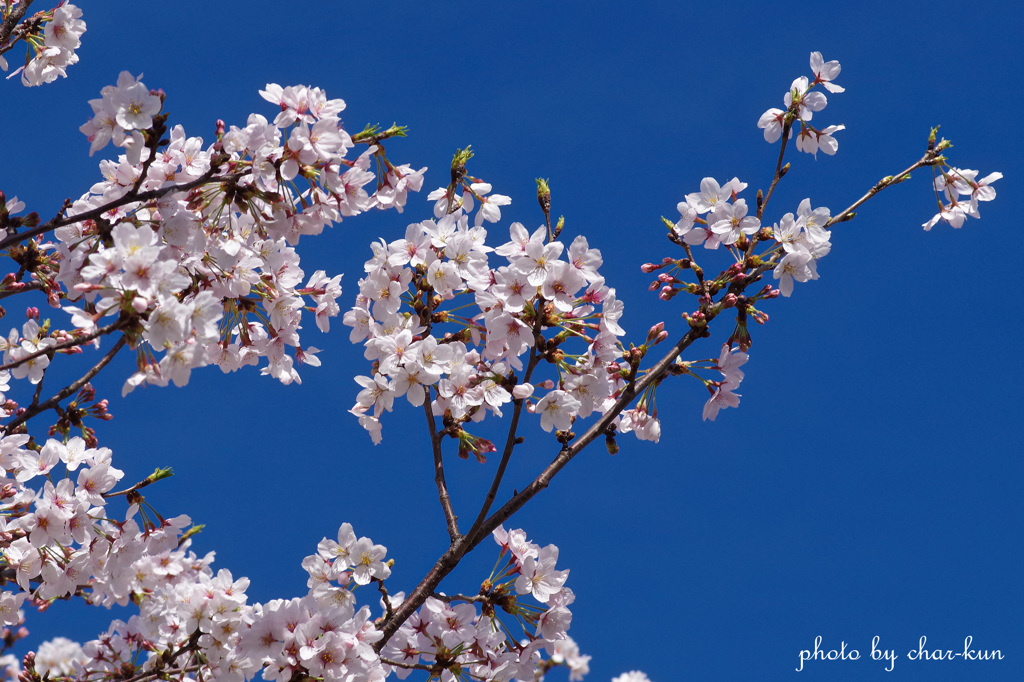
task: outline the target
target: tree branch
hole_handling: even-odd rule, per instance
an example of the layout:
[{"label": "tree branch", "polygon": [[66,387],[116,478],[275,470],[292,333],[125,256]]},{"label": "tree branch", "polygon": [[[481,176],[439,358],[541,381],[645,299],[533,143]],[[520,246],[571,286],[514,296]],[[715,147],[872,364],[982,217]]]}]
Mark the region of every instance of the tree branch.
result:
[{"label": "tree branch", "polygon": [[428,387],[424,386],[424,409],[432,446],[435,474],[434,480],[438,491],[439,498],[445,517],[449,536],[452,544],[456,543],[461,536],[458,528],[457,517],[454,512],[446,483],[443,465],[442,450],[431,408],[431,401]]},{"label": "tree branch", "polygon": [[552,478],[570,461],[593,441],[604,433],[613,420],[639,395],[649,386],[659,381],[666,375],[678,356],[695,341],[706,334],[706,327],[700,330],[692,329],[679,340],[667,354],[645,373],[644,377],[635,383],[635,388],[627,387],[609,410],[569,446],[563,448],[547,468],[526,488],[513,497],[487,520],[469,540],[467,551],[472,549],[485,537],[522,507],[527,502],[547,486]]},{"label": "tree branch", "polygon": [[666,375],[680,353],[696,340],[707,334],[706,327],[697,329],[691,328],[664,357],[657,362],[634,387],[627,386],[611,408],[579,438],[570,446],[563,448],[549,466],[523,491],[513,497],[487,520],[473,533],[462,537],[445,551],[426,575],[395,611],[393,617],[386,619],[380,629],[384,636],[372,646],[378,653],[400,627],[426,600],[440,583],[458,564],[464,555],[474,548],[488,534],[547,486],[550,480],[574,457],[607,429],[608,425],[649,385],[658,381]]},{"label": "tree branch", "polygon": [[35,352],[16,360],[0,365],[0,371],[7,370],[46,354],[69,348],[87,343],[101,336],[121,328],[127,324],[126,319],[120,319],[115,322],[102,328],[98,328],[95,332],[79,337],[75,337],[63,342],[58,343]]},{"label": "tree branch", "polygon": [[159,198],[175,192],[184,192],[205,184],[235,181],[245,176],[248,172],[241,172],[219,176],[215,175],[217,168],[212,167],[204,175],[192,181],[178,185],[172,185],[142,192],[132,196],[125,195],[108,203],[80,214],[67,216],[61,213],[50,220],[33,228],[7,237],[0,241],[1,250],[63,226],[97,218],[110,210],[132,203],[144,203],[150,200]]},{"label": "tree branch", "polygon": [[929,148],[922,158],[900,173],[894,176],[887,176],[874,185],[871,189],[849,207],[835,216],[829,219],[823,227],[828,227],[834,224],[850,220],[856,215],[853,211],[884,189],[907,180],[912,172],[920,168],[938,164],[942,161],[941,149]]},{"label": "tree branch", "polygon": [[24,16],[34,0],[22,0],[0,25],[0,55],[14,47],[13,41],[10,45],[5,45],[14,32],[17,26]]},{"label": "tree branch", "polygon": [[6,434],[12,433],[14,429],[33,417],[56,406],[61,401],[74,393],[87,383],[112,360],[119,350],[125,346],[126,339],[123,335],[111,349],[96,365],[80,378],[47,400],[29,408],[2,427]]},{"label": "tree branch", "polygon": [[791,110],[786,112],[786,120],[783,127],[780,152],[772,181],[764,198],[757,210],[757,217],[759,221],[763,216],[764,210],[775,188],[785,173],[783,170],[783,161],[792,127],[794,114],[791,106]]},{"label": "tree branch", "polygon": [[[500,462],[487,494],[476,519],[466,535],[473,536],[477,531],[486,518],[488,513],[496,498],[497,493],[516,443],[516,434],[520,417],[525,404],[525,399],[515,401],[511,422]],[[531,349],[531,353],[523,380],[528,383],[533,371],[539,362],[539,358],[536,353],[536,343]]]}]

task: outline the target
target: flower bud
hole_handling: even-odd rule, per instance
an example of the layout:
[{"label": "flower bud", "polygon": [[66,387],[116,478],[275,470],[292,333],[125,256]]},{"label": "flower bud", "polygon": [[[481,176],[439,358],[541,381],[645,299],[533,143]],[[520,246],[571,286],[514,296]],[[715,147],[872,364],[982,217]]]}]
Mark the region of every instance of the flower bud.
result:
[{"label": "flower bud", "polygon": [[549,185],[547,179],[536,178],[537,190],[537,197],[539,205],[546,216],[550,213],[551,197]]},{"label": "flower bud", "polygon": [[512,394],[514,398],[520,400],[530,397],[534,391],[534,386],[529,383],[523,383],[516,386],[512,389]]}]

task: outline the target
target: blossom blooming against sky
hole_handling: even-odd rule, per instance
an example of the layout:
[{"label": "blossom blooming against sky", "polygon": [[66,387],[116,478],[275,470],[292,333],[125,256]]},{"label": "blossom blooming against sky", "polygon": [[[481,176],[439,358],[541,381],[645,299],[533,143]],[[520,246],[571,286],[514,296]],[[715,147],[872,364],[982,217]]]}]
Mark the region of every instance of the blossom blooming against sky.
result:
[{"label": "blossom blooming against sky", "polygon": [[[820,51],[827,101],[808,104],[810,130],[790,146],[790,167],[762,224],[777,224],[789,262],[767,277],[784,295],[758,304],[771,320],[751,327],[753,345],[744,353],[721,348],[732,322],[685,355],[726,390],[742,377],[742,402],[702,422],[711,393],[690,377],[675,378],[658,392],[659,444],[622,439],[617,456],[596,448],[579,458],[515,519],[542,553],[530,561],[535,597],[551,586],[548,545],[557,545],[557,568],[571,568],[572,637],[590,660],[590,679],[606,680],[641,668],[652,680],[780,677],[819,634],[831,649],[844,640],[866,654],[873,636],[905,653],[925,634],[936,647],[962,649],[964,637],[1009,655],[1002,663],[896,663],[893,679],[1016,679],[1021,593],[1016,578],[1021,441],[1013,425],[1020,406],[1019,320],[1012,314],[1013,268],[1003,257],[1019,188],[1001,131],[1012,130],[1012,84],[1021,76],[1010,27],[1019,23],[981,2],[957,22],[955,57],[936,58],[933,27],[954,9],[951,4],[838,8],[829,17],[829,34],[777,42],[775,35],[793,36],[793,16],[762,17],[754,6],[729,8],[735,45],[722,51],[718,34],[695,31],[684,12],[666,4],[629,12],[609,6],[476,9],[458,25],[429,6],[375,10],[373,34],[308,18],[338,12],[338,3],[306,3],[270,26],[253,2],[250,15],[233,16],[231,3],[203,7],[252,42],[242,63],[221,22],[201,22],[188,10],[161,17],[127,4],[82,5],[88,28],[64,79],[27,90],[14,79],[4,83],[6,143],[0,189],[45,216],[105,178],[97,163],[113,149],[95,150],[77,129],[97,112],[88,104],[123,71],[146,83],[130,110],[145,118],[149,87],[165,91],[174,148],[189,159],[190,135],[213,139],[216,118],[244,130],[253,111],[273,121],[280,108],[268,83],[309,84],[346,103],[338,114],[353,134],[368,123],[409,125],[409,138],[385,142],[390,158],[428,169],[404,208],[349,221],[298,245],[305,277],[293,287],[325,290],[300,334],[319,362],[269,372],[303,380],[286,386],[250,366],[226,377],[214,368],[193,371],[183,388],[141,386],[120,400],[135,363],[114,364],[98,387],[116,418],[96,428],[131,482],[166,464],[177,472],[146,495],[169,519],[184,513],[208,527],[192,541],[198,556],[217,550],[215,565],[247,578],[250,602],[305,593],[311,574],[298,565],[345,522],[387,548],[392,583],[412,586],[446,544],[421,415],[402,395],[382,417],[383,441],[378,447],[349,411],[363,389],[352,377],[371,373],[364,346],[349,344],[351,328],[326,316],[336,302],[342,316],[359,294],[374,240],[409,240],[409,225],[435,220],[453,151],[472,143],[478,198],[462,196],[468,229],[482,226],[492,248],[514,239],[514,221],[530,235],[545,221],[535,202],[535,177],[550,179],[553,218],[565,214],[563,261],[578,235],[600,253],[599,272],[624,308],[615,320],[637,344],[655,321],[681,334],[684,294],[661,302],[640,265],[674,254],[660,216],[697,237],[719,240],[718,256],[752,229],[756,190],[767,188],[779,149],[764,118],[808,72],[808,52]],[[950,160],[981,188],[939,186],[945,220],[922,229],[940,209],[926,169],[859,208],[856,220],[830,227],[827,237],[803,226],[846,208],[880,179],[918,160],[933,125],[954,142]],[[579,399],[569,387],[538,387],[524,458],[511,462],[508,486],[521,486],[558,451],[552,433]],[[35,643],[61,634],[85,642],[106,626],[112,614],[61,603],[28,623]],[[454,459],[448,471],[459,512],[472,514],[491,477],[494,456],[485,464]],[[474,590],[495,560],[483,548],[451,577],[451,591]],[[490,267],[508,263],[506,285],[552,286],[556,280],[491,253]],[[871,660],[823,664],[804,673],[823,679],[863,679]],[[145,235],[117,233],[111,259],[124,247],[146,259]],[[703,209],[696,196],[721,191],[734,178],[748,187]],[[335,153],[308,139],[293,142],[295,154]],[[4,321],[30,339],[21,311],[8,308]],[[123,49],[128,35],[145,36],[146,50]],[[985,115],[962,93],[985,92]],[[458,377],[450,374],[446,399],[458,400]],[[415,355],[428,361],[451,362],[427,348]],[[448,263],[476,258],[453,246]],[[311,60],[309,41],[333,47]],[[152,333],[177,334],[172,317]],[[271,312],[286,320],[294,312],[286,302]],[[111,125],[109,142],[132,144]],[[145,121],[113,118],[124,131]],[[508,354],[507,344],[479,353]]]}]

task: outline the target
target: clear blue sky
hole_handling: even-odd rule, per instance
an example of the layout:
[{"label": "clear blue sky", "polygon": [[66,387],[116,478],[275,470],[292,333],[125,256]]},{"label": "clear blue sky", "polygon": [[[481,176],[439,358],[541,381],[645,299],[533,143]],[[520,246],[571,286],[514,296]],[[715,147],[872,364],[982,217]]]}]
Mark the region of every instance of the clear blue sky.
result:
[{"label": "clear blue sky", "polygon": [[[624,439],[614,458],[598,448],[580,457],[513,522],[541,544],[556,543],[577,598],[571,635],[592,658],[590,681],[640,667],[655,680],[1024,680],[1022,609],[1021,392],[1018,231],[1022,14],[1005,2],[955,2],[757,3],[516,3],[180,2],[157,9],[157,3],[81,1],[88,30],[68,80],[28,91],[13,80],[3,84],[1,188],[46,216],[99,179],[78,126],[89,117],[88,101],[126,69],[166,92],[171,121],[210,141],[216,118],[241,125],[249,112],[274,113],[256,92],[267,83],[316,85],[349,103],[343,117],[353,131],[370,122],[407,124],[411,137],[388,146],[390,158],[430,167],[425,188],[406,211],[347,221],[320,240],[302,241],[303,268],[345,273],[343,309],[350,303],[372,239],[401,237],[407,223],[431,216],[425,192],[445,183],[453,150],[473,144],[471,171],[514,199],[494,233],[501,239],[511,219],[538,226],[533,178],[550,177],[554,213],[566,215],[565,236],[583,233],[604,256],[603,272],[627,305],[623,323],[638,343],[654,321],[681,335],[683,299],[660,304],[638,265],[673,254],[659,221],[706,176],[746,180],[748,201],[769,182],[779,146],[765,144],[755,122],[807,68],[812,49],[841,62],[844,94],[831,95],[821,120],[846,124],[836,157],[797,155],[768,212],[775,220],[805,197],[838,213],[878,180],[916,161],[934,124],[956,144],[950,159],[960,167],[1003,172],[996,199],[962,229],[920,227],[935,211],[927,173],[886,192],[833,232],[833,252],[819,264],[821,278],[766,306],[771,322],[755,333],[739,410],[725,410],[714,423],[699,420],[706,393],[693,381],[668,382],[658,393],[664,434],[659,446]],[[118,398],[128,362],[97,383],[117,417],[98,432],[132,480],[169,464],[178,474],[148,496],[167,515],[186,513],[207,526],[195,549],[217,549],[217,566],[251,578],[250,598],[262,601],[306,592],[300,561],[345,520],[396,558],[392,590],[411,589],[446,545],[420,413],[403,406],[388,418],[384,444],[374,447],[347,411],[368,368],[342,326],[323,338],[310,322],[306,341],[322,349],[323,368],[305,368],[302,386],[283,387],[252,371],[223,376],[214,367],[195,373],[187,389],[146,389]],[[83,641],[104,627],[111,614],[60,604],[48,616],[29,619],[34,641],[69,631]],[[797,674],[798,654],[820,635],[829,650],[844,641],[867,658],[873,635],[901,655],[892,672],[869,660],[809,664]],[[448,468],[459,514],[472,516],[495,466],[453,459]],[[535,428],[509,474],[506,494],[528,482],[558,451],[554,441]],[[905,655],[924,634],[930,647],[1002,649],[1000,662],[909,662]],[[489,570],[496,553],[484,547],[443,588],[472,593]],[[687,358],[712,357],[730,330],[725,322]]]}]

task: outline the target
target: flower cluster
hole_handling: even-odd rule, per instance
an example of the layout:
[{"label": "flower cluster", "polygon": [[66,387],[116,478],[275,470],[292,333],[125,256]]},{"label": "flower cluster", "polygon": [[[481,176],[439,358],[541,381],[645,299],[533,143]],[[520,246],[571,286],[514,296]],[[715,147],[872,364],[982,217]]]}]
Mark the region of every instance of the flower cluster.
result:
[{"label": "flower cluster", "polygon": [[165,673],[172,662],[178,673],[240,682],[261,672],[264,680],[289,680],[295,675],[321,677],[325,680],[360,681],[382,679],[383,671],[371,645],[381,637],[369,619],[369,607],[355,608],[356,600],[350,588],[389,576],[389,568],[378,560],[387,552],[364,537],[357,540],[349,524],[341,526],[338,543],[323,539],[318,553],[302,562],[309,575],[309,591],[305,597],[247,605],[248,579],[234,580],[229,571],[211,572],[211,555],[201,559],[185,551],[187,545],[135,561],[135,575],[125,577],[133,599],[140,605],[140,613],[125,622],[116,621],[106,634],[82,647],[87,658],[75,668],[79,676],[91,679],[109,679],[128,674]]},{"label": "flower cluster", "polygon": [[[493,249],[485,244],[486,232],[481,226],[471,227],[463,206],[441,218],[408,225],[404,239],[375,245],[373,258],[367,262],[356,305],[344,317],[344,323],[352,327],[351,341],[365,343],[365,357],[374,363],[374,376],[356,378],[363,388],[352,411],[377,442],[381,439],[380,414],[391,410],[394,399],[404,395],[414,407],[430,401],[432,413],[459,424],[483,419],[488,412],[500,416],[503,404],[525,399],[529,410],[539,415],[543,430],[567,431],[575,418],[601,411],[623,385],[618,337],[625,333],[618,323],[623,307],[597,271],[602,262],[600,251],[591,248],[584,237],[577,237],[566,250],[561,241],[547,241],[545,226],[531,233],[519,223],[511,224],[510,241]],[[532,372],[541,359],[556,367],[558,379],[533,383]],[[493,268],[487,260],[491,252],[507,261]],[[584,346],[572,355],[566,345],[575,340]],[[466,442],[465,432],[455,428],[452,436]],[[438,333],[442,324],[452,325],[453,331]],[[472,305],[478,313],[456,313]],[[521,356],[529,352],[526,366]]]},{"label": "flower cluster", "polygon": [[[105,507],[113,486],[124,474],[111,466],[108,448],[90,448],[77,436],[66,443],[53,439],[34,450],[28,436],[14,435],[0,439],[0,465],[4,473],[0,538],[0,568],[9,569],[14,578],[0,595],[0,617],[7,626],[22,622],[21,606],[29,603],[43,607],[56,599],[79,596],[96,605],[137,604],[140,611],[126,622],[116,620],[105,634],[81,647],[62,637],[42,645],[33,661],[38,674],[76,675],[81,679],[122,679],[137,674],[179,674],[240,682],[262,671],[265,680],[288,680],[297,674],[347,681],[383,679],[383,671],[371,645],[382,636],[371,623],[367,606],[356,611],[352,588],[389,577],[391,569],[382,560],[387,550],[365,538],[357,539],[349,524],[342,525],[336,542],[323,539],[316,554],[302,562],[309,575],[309,593],[304,597],[247,606],[248,579],[235,580],[227,570],[212,573],[212,553],[201,559],[187,549],[192,541],[181,537],[189,518],[185,516],[152,522],[137,501],[130,506],[125,521],[113,521]],[[47,477],[40,491],[30,490],[25,484],[39,476]],[[69,475],[53,484],[54,467],[63,467]],[[77,471],[77,483],[69,476]]]},{"label": "flower cluster", "polygon": [[[567,635],[573,592],[564,586],[569,571],[557,569],[558,549],[552,545],[542,548],[526,540],[525,532],[497,530],[493,536],[510,558],[502,571],[486,580],[477,598],[432,596],[377,654],[373,645],[383,637],[367,606],[357,607],[356,588],[390,578],[385,548],[355,534],[350,524],[341,524],[336,541],[324,538],[302,564],[308,575],[306,596],[248,605],[248,579],[211,569],[213,554],[200,557],[188,550],[192,540],[181,537],[188,517],[152,522],[137,501],[131,505],[124,521],[113,521],[105,507],[112,488],[122,474],[110,465],[110,450],[88,448],[80,437],[65,443],[51,439],[39,450],[30,449],[28,436],[8,436],[0,440],[0,465],[11,478],[4,484],[0,568],[9,568],[14,579],[0,595],[0,615],[6,625],[21,624],[23,604],[45,605],[55,599],[79,596],[96,605],[137,604],[140,612],[126,621],[116,620],[102,636],[81,646],[62,637],[43,644],[32,661],[36,673],[101,681],[156,675],[166,679],[206,679],[242,682],[260,674],[263,679],[286,682],[299,676],[342,682],[381,680],[393,671],[402,679],[415,666],[446,670],[441,679],[455,679],[460,669],[481,680],[529,680],[552,665],[568,665],[574,681],[587,671],[588,659]],[[513,615],[524,627],[519,635],[505,630],[497,610]],[[57,466],[78,474],[77,484],[67,477],[54,484],[51,479]],[[404,599],[400,592],[389,601],[385,591],[382,606],[388,614]],[[24,487],[26,482],[45,475],[44,488],[37,492]]]},{"label": "flower cluster", "polygon": [[774,277],[778,280],[781,294],[786,297],[791,296],[794,281],[804,282],[818,278],[816,262],[831,251],[830,231],[823,228],[830,220],[830,211],[826,206],[813,209],[809,198],[803,200],[799,206],[796,215],[787,212],[773,229],[773,236],[781,245],[785,255],[779,261],[774,270]]},{"label": "flower cluster", "polygon": [[833,133],[845,129],[845,125],[831,125],[821,129],[816,128],[810,124],[814,113],[822,110],[827,104],[827,97],[822,93],[813,89],[820,84],[831,93],[844,92],[843,88],[832,82],[839,74],[841,67],[838,61],[824,62],[820,52],[812,52],[810,58],[810,66],[815,79],[811,80],[804,75],[794,80],[784,98],[785,110],[770,108],[759,118],[758,127],[764,130],[765,140],[770,143],[777,141],[794,120],[799,122],[801,128],[796,139],[796,145],[799,150],[815,155],[820,150],[830,155],[834,155],[838,148],[838,142],[832,137]]},{"label": "flower cluster", "polygon": [[[64,2],[60,6],[37,15],[41,22],[42,30],[30,33],[22,38],[28,43],[31,56],[26,58],[26,63],[10,75],[12,76],[20,72],[22,83],[28,87],[35,86],[54,81],[59,77],[66,77],[66,68],[78,62],[78,55],[74,52],[81,44],[81,37],[86,29],[86,23],[81,18],[82,12],[77,6]],[[4,19],[17,3],[4,3]],[[9,68],[6,60],[0,55],[0,69],[5,71]]]},{"label": "flower cluster", "polygon": [[[104,87],[101,91],[101,98],[89,101],[94,117],[80,127],[80,131],[86,135],[91,144],[90,156],[111,141],[117,146],[124,147],[129,152],[128,158],[133,166],[139,163],[144,145],[142,132],[152,126],[154,116],[161,111],[163,103],[159,96],[150,92],[140,80],[128,72],[121,72],[117,84]],[[190,166],[189,170],[195,171],[196,167]],[[200,174],[192,172],[192,177]]]},{"label": "flower cluster", "polygon": [[[403,208],[408,192],[420,189],[423,172],[388,163],[378,141],[401,133],[400,128],[372,134],[368,148],[353,160],[346,155],[356,144],[337,117],[345,102],[328,99],[319,88],[267,86],[262,95],[281,108],[274,123],[254,113],[244,128],[219,129],[217,142],[204,148],[202,139],[188,136],[180,126],[167,130],[161,94],[149,91],[136,77],[123,72],[117,84],[103,89],[101,98],[90,102],[95,115],[82,129],[96,151],[110,141],[126,150],[116,161],[101,161],[104,179],[72,205],[64,225],[54,230],[56,244],[33,239],[18,247],[17,259],[31,264],[26,273],[56,307],[64,299],[76,303],[62,306],[71,318],[71,330],[56,330],[50,321],[8,336],[6,349],[14,378],[39,382],[54,350],[118,331],[137,349],[139,370],[125,382],[124,393],[141,384],[186,384],[193,369],[214,363],[226,372],[266,360],[262,372],[285,382],[300,381],[296,363],[319,364],[315,348],[302,347],[299,334],[303,310],[311,311],[320,330],[329,330],[329,318],[339,313],[340,277],[319,271],[306,278],[294,247],[302,236],[319,234],[325,227],[374,208]],[[364,187],[377,178],[369,169],[374,158],[389,168],[372,195]],[[27,285],[10,277],[2,283],[8,291]],[[170,141],[163,149],[158,141],[165,133]]]},{"label": "flower cluster", "polygon": [[[674,233],[689,245],[702,245],[707,249],[716,249],[722,244],[732,246],[743,235],[752,235],[760,229],[760,221],[756,216],[747,216],[748,208],[744,199],[736,198],[748,185],[735,178],[721,186],[714,178],[706,177],[701,182],[700,191],[689,194],[676,206],[682,216],[674,225]],[[707,218],[701,218],[704,214],[709,214]]]},{"label": "flower cluster", "polygon": [[[570,671],[570,680],[579,680],[589,669],[590,656],[582,655],[575,643],[566,633],[572,619],[568,607],[575,600],[572,591],[564,585],[569,571],[555,569],[559,550],[553,544],[543,548],[528,541],[523,530],[506,531],[500,526],[492,535],[508,559],[502,571],[485,581],[478,595],[471,597],[438,595],[428,598],[423,607],[403,625],[382,650],[382,655],[400,679],[407,677],[411,667],[425,661],[432,669],[443,668],[441,679],[516,680],[535,680],[537,671],[554,665],[566,665]],[[498,615],[499,611],[509,614],[522,625],[522,632],[510,631]],[[535,606],[523,600],[530,596],[542,606]],[[548,653],[548,661],[543,660],[542,651]]]},{"label": "flower cluster", "polygon": [[738,352],[727,343],[723,347],[719,358],[714,368],[721,372],[723,379],[717,382],[708,382],[707,386],[712,395],[706,403],[703,410],[703,419],[714,421],[720,409],[728,407],[738,407],[741,395],[734,393],[744,378],[744,372],[738,368],[748,361],[748,353]]},{"label": "flower cluster", "polygon": [[940,211],[922,226],[927,232],[941,219],[956,228],[960,228],[967,217],[980,218],[977,202],[994,200],[996,193],[990,184],[1002,178],[1002,173],[993,172],[981,179],[977,179],[978,171],[949,167],[941,169],[941,173],[935,177],[934,184]]}]

